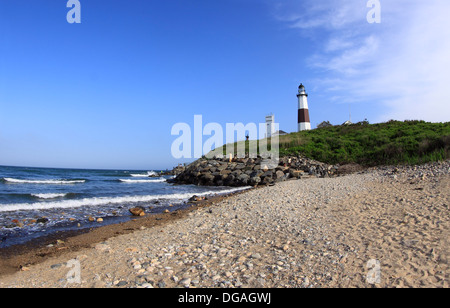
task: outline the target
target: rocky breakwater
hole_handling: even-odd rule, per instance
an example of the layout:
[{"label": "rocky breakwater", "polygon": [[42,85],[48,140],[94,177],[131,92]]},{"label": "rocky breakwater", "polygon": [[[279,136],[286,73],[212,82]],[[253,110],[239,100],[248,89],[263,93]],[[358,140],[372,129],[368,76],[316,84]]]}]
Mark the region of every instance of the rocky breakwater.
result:
[{"label": "rocky breakwater", "polygon": [[264,162],[263,158],[259,157],[257,158],[236,158],[232,159],[220,158],[209,159],[205,158],[200,159],[187,166],[185,170],[174,179],[171,180],[172,183],[181,184],[192,184],[204,186],[230,186],[234,187],[247,186],[269,185],[286,180],[314,177],[331,177],[336,175],[338,171],[338,166],[330,165],[303,157],[283,157],[278,160],[275,168],[269,168]]}]

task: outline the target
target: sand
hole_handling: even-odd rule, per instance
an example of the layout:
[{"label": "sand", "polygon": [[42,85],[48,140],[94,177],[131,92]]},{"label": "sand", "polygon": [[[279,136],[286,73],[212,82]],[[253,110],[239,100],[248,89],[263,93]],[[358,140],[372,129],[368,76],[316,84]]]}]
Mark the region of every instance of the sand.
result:
[{"label": "sand", "polygon": [[26,264],[27,257],[18,257],[22,263],[21,270],[13,273],[5,270],[0,278],[0,287],[64,287],[77,288],[132,287],[145,288],[178,287],[217,287],[234,288],[257,287],[269,288],[280,287],[308,288],[367,287],[417,287],[448,288],[448,277],[450,178],[449,161],[417,167],[392,167],[378,168],[341,177],[289,181],[235,195],[176,214],[167,214],[164,219],[147,218],[134,222],[134,227],[122,226],[122,232],[112,229],[93,237],[94,231],[77,241],[66,237],[62,242],[55,242],[50,253],[41,253],[41,259],[35,259],[40,250],[34,249],[27,252],[32,264]]}]

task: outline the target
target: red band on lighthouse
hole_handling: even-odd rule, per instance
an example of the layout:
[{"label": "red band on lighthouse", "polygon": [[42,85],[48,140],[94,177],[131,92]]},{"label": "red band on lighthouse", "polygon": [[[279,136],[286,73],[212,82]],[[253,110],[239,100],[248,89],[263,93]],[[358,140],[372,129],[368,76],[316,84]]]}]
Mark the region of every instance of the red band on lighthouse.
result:
[{"label": "red band on lighthouse", "polygon": [[298,112],[298,123],[303,123],[310,122],[309,111],[308,109],[299,109]]}]

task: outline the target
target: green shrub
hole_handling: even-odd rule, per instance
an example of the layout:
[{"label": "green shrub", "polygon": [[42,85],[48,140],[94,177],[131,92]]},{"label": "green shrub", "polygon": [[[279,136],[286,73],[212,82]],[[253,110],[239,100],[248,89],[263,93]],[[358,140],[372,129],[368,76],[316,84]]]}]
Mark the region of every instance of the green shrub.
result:
[{"label": "green shrub", "polygon": [[326,163],[335,164],[356,163],[368,166],[395,164],[417,164],[448,159],[450,158],[450,122],[444,123],[431,123],[415,120],[409,120],[404,122],[392,120],[386,123],[372,124],[362,122],[352,125],[332,126],[303,132],[293,133],[280,137],[280,156],[295,155],[303,155]]}]

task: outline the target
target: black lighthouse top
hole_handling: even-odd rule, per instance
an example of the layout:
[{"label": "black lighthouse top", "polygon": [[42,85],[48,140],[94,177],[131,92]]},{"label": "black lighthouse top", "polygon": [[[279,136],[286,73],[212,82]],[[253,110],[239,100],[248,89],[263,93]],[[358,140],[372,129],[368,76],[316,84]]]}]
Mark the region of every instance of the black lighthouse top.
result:
[{"label": "black lighthouse top", "polygon": [[296,96],[300,96],[304,95],[308,96],[306,93],[304,85],[301,83],[298,89],[298,95]]}]

